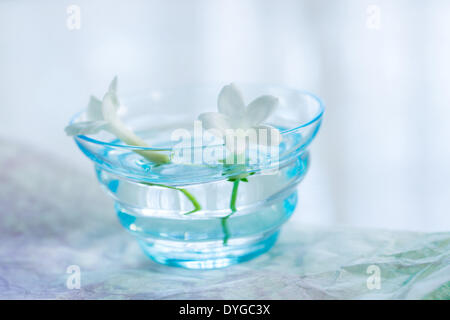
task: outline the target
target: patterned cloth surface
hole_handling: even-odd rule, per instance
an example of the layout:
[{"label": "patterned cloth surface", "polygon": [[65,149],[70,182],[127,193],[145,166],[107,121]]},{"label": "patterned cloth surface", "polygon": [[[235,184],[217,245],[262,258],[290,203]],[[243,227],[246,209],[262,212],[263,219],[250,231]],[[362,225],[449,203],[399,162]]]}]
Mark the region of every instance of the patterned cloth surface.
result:
[{"label": "patterned cloth surface", "polygon": [[[311,228],[299,225],[294,218],[285,226],[275,247],[267,253],[251,261],[220,270],[188,270],[160,265],[149,260],[140,250],[135,240],[122,229],[114,214],[112,201],[102,191],[94,176],[66,165],[62,161],[23,145],[0,141],[0,298],[5,299],[384,299],[450,299],[450,233],[424,233],[338,228],[329,229]],[[74,264],[80,268],[80,289],[68,289],[68,267]],[[379,271],[379,289],[376,285],[374,269]]]}]

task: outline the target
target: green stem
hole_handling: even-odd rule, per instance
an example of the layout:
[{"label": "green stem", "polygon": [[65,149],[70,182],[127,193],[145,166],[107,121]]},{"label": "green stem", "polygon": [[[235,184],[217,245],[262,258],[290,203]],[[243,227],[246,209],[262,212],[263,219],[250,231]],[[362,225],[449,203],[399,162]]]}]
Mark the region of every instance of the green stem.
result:
[{"label": "green stem", "polygon": [[239,181],[238,179],[234,181],[233,184],[232,194],[230,202],[230,208],[232,211],[232,213],[230,215],[237,211],[236,207],[236,203],[238,190],[240,179]]},{"label": "green stem", "polygon": [[188,215],[201,210],[202,208],[201,206],[195,197],[189,192],[185,189],[184,188],[180,188],[164,185],[160,184],[156,184],[152,183],[143,182],[141,183],[146,185],[153,186],[157,186],[175,190],[177,190],[183,193],[193,205],[194,209],[188,212],[184,213],[184,215]]},{"label": "green stem", "polygon": [[221,218],[221,222],[222,230],[224,235],[223,240],[223,245],[226,246],[229,238],[230,237],[230,233],[229,231],[227,222],[228,216]]},{"label": "green stem", "polygon": [[228,240],[230,236],[230,234],[227,221],[230,216],[234,214],[237,210],[236,207],[236,203],[240,179],[237,179],[233,181],[233,187],[230,201],[230,205],[231,213],[221,219],[221,224],[224,236],[223,241],[223,245],[227,245]]},{"label": "green stem", "polygon": [[194,209],[184,214],[184,215],[188,215],[190,214],[201,210],[201,206],[194,196],[185,189],[181,188],[176,189],[180,191],[181,191],[191,202],[194,207]]}]

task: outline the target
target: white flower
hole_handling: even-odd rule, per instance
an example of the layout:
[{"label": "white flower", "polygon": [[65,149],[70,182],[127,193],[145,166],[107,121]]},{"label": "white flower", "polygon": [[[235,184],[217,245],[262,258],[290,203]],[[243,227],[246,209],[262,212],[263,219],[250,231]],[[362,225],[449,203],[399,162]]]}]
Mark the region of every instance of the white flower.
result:
[{"label": "white flower", "polygon": [[[117,94],[117,77],[115,77],[111,83],[108,91],[105,95],[102,101],[94,97],[91,97],[88,107],[84,115],[84,121],[72,123],[65,128],[65,132],[70,136],[89,134],[93,134],[103,130],[109,131],[127,145],[142,147],[149,147],[145,141],[139,137],[122,122],[117,113],[120,103]],[[170,161],[168,156],[160,152],[147,150],[132,150],[150,161],[158,163],[167,163]]]},{"label": "white flower", "polygon": [[[218,97],[218,112],[211,112],[203,113],[198,117],[206,130],[213,129],[217,130],[224,139],[228,141],[227,136],[247,136],[252,128],[258,137],[257,143],[271,146],[278,145],[281,141],[281,136],[279,130],[271,126],[262,124],[274,111],[279,103],[278,98],[270,95],[264,95],[257,98],[246,106],[241,91],[233,84],[223,87]],[[261,134],[266,135],[267,139],[261,139]],[[242,149],[239,145],[237,149]]]},{"label": "white flower", "polygon": [[[82,135],[93,134],[97,133],[102,130],[110,131],[110,127],[104,117],[102,107],[102,101],[95,97],[91,96],[86,112],[82,116],[84,121],[75,122],[67,126],[65,129],[66,134],[70,136]],[[117,88],[117,77],[115,77],[111,83],[109,87],[108,93],[112,92],[116,92]],[[118,106],[116,106],[115,113],[117,112]]]}]

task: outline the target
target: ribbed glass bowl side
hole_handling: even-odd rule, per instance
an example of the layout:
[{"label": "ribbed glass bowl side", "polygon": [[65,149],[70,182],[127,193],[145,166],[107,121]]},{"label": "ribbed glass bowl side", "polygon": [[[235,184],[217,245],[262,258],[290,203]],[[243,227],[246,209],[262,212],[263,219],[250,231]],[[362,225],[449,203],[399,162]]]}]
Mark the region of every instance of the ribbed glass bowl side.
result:
[{"label": "ribbed glass bowl side", "polygon": [[114,198],[117,215],[122,226],[137,238],[142,248],[149,257],[161,263],[190,268],[216,268],[247,260],[268,250],[274,244],[281,226],[288,220],[294,211],[297,203],[297,185],[305,175],[308,167],[308,153],[304,153],[272,175],[257,174],[252,176],[248,183],[241,183],[236,203],[236,213],[230,210],[230,196],[233,184],[225,180],[200,183],[183,187],[201,203],[201,210],[187,215],[193,209],[192,204],[184,195],[177,190],[159,186],[152,186],[127,179],[104,170],[100,166],[96,167],[97,176],[104,189]]}]

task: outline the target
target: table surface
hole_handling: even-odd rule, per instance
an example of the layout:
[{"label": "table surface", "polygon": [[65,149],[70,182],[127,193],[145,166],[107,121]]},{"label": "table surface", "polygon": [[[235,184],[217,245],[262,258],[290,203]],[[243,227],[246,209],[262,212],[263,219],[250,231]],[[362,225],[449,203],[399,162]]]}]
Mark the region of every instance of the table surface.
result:
[{"label": "table surface", "polygon": [[[220,270],[188,270],[156,264],[145,257],[132,237],[121,228],[113,212],[113,203],[102,191],[94,176],[66,165],[61,160],[39,152],[32,147],[0,140],[0,292],[0,298],[7,299],[243,299],[450,299],[450,233],[424,233],[342,228],[323,228],[303,226],[293,217],[284,228],[276,245],[268,253],[248,262]],[[68,289],[67,282],[70,276],[68,268],[74,265],[80,267],[80,289]],[[378,273],[371,270],[379,271],[379,288],[371,284]]]}]

